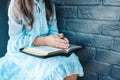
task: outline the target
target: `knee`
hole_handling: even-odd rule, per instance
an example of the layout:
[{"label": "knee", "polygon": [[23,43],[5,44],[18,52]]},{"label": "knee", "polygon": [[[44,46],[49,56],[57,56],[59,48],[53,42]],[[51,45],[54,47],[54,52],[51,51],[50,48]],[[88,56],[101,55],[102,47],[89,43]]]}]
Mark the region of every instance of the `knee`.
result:
[{"label": "knee", "polygon": [[78,75],[76,74],[74,74],[70,76],[68,76],[63,80],[77,80]]}]

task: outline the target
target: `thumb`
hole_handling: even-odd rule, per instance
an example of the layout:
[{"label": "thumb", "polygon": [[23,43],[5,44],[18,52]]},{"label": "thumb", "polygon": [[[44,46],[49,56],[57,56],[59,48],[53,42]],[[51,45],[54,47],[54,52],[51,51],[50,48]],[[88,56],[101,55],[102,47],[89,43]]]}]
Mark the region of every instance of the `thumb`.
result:
[{"label": "thumb", "polygon": [[64,38],[64,34],[62,33],[61,33],[57,35],[61,38]]}]

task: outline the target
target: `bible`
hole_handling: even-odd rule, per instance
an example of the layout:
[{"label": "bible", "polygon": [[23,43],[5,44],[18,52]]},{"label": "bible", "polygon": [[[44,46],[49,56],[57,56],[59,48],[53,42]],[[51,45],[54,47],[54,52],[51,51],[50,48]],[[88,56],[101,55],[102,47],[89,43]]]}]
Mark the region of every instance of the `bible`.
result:
[{"label": "bible", "polygon": [[47,58],[48,57],[56,56],[60,55],[69,56],[71,52],[72,52],[78,49],[82,48],[82,46],[75,45],[71,44],[69,48],[64,49],[58,48],[47,46],[37,46],[27,47],[20,49],[20,52],[31,55],[39,57]]}]

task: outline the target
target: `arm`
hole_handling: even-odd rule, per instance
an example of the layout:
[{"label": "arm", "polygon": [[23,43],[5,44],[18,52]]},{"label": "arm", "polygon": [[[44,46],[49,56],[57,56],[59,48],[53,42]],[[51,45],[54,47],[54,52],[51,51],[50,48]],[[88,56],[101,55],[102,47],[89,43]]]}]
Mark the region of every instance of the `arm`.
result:
[{"label": "arm", "polygon": [[8,33],[10,38],[8,44],[8,50],[11,50],[13,52],[18,52],[20,48],[27,47],[28,46],[32,46],[32,44],[34,40],[38,35],[34,34],[30,35],[26,34],[25,30],[23,25],[15,21],[13,12],[14,0],[11,0],[8,11],[9,22],[8,20],[9,28],[9,33]]},{"label": "arm", "polygon": [[53,16],[51,16],[50,21],[48,25],[49,25],[49,34],[56,34],[62,39],[66,41],[67,47],[69,47],[69,40],[63,35],[65,34],[59,34],[58,29],[57,23],[56,12],[55,5],[53,5]]},{"label": "arm", "polygon": [[58,34],[59,33],[58,30],[57,21],[56,14],[55,5],[53,5],[53,14],[50,18],[49,25],[48,23],[49,30],[49,34]]},{"label": "arm", "polygon": [[37,37],[33,43],[35,45],[41,45],[39,44],[44,45],[46,45],[60,48],[68,48],[69,47],[69,43],[68,45],[69,41],[65,38],[66,39],[61,39],[65,36],[62,34],[58,34],[58,29],[56,16],[55,7],[53,4],[53,16],[50,17],[50,20],[48,25],[49,29],[49,36],[41,37]]}]

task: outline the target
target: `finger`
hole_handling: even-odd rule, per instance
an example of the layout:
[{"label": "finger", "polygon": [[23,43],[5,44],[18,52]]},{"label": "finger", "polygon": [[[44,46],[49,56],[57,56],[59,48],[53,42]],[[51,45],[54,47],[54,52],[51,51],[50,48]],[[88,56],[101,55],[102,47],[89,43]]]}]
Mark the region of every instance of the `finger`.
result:
[{"label": "finger", "polygon": [[61,33],[57,35],[61,38],[64,38],[64,34],[62,33]]},{"label": "finger", "polygon": [[55,47],[62,48],[68,48],[69,46],[70,45],[65,43],[66,41],[62,39],[57,39],[56,37],[55,43]]},{"label": "finger", "polygon": [[60,39],[56,38],[56,40],[57,42],[66,44],[66,41],[64,39]]},{"label": "finger", "polygon": [[67,44],[62,43],[58,43],[56,46],[56,47],[61,48],[68,48]]},{"label": "finger", "polygon": [[70,46],[69,41],[67,38],[64,38],[64,39],[66,42],[68,48]]},{"label": "finger", "polygon": [[60,46],[62,48],[68,48],[68,44],[65,44],[61,43]]},{"label": "finger", "polygon": [[53,37],[61,39],[62,38],[58,35],[53,35]]},{"label": "finger", "polygon": [[64,40],[67,41],[65,42],[69,44],[69,40],[65,37]]}]

